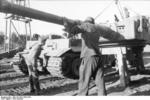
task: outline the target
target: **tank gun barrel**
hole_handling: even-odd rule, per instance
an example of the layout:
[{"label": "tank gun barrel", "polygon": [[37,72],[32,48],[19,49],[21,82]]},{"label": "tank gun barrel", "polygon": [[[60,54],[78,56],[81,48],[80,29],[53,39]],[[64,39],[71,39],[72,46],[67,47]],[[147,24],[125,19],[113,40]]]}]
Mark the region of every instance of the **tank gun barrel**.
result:
[{"label": "tank gun barrel", "polygon": [[68,19],[64,17],[62,17],[52,14],[41,11],[31,8],[24,7],[16,4],[13,4],[5,0],[0,0],[0,12],[7,13],[15,14],[20,16],[27,17],[39,20],[48,22],[61,25],[64,25],[64,19],[68,21],[69,23],[73,23],[76,21],[69,19]]}]

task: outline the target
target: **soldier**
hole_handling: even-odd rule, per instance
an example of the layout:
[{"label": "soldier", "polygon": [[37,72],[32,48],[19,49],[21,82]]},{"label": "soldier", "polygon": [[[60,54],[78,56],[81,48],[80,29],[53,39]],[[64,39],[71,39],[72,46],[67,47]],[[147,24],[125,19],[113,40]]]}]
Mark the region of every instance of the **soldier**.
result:
[{"label": "soldier", "polygon": [[88,92],[90,80],[93,76],[94,80],[95,78],[95,82],[98,88],[98,95],[106,95],[106,92],[104,78],[104,72],[102,59],[101,54],[99,50],[98,44],[99,46],[99,40],[100,36],[101,36],[107,39],[112,40],[117,40],[124,39],[124,37],[118,33],[114,31],[107,27],[98,25],[99,24],[95,24],[94,20],[92,17],[88,17],[85,21],[80,23],[81,24],[75,25],[72,27],[70,27],[69,22],[65,21],[64,24],[64,25],[66,29],[69,33],[74,35],[80,33],[81,33],[82,41],[81,55],[80,56],[82,60],[79,71],[79,91],[78,95],[88,95]]},{"label": "soldier", "polygon": [[40,37],[39,33],[38,35],[36,32],[33,36],[32,40],[38,40]]},{"label": "soldier", "polygon": [[[40,35],[36,33],[33,35],[33,40],[36,41],[38,41],[40,39]],[[39,57],[37,59],[39,60],[41,68],[42,66],[43,68],[43,58]],[[31,49],[34,44],[30,46],[29,49]],[[36,43],[35,42],[35,44],[36,44]]]},{"label": "soldier", "polygon": [[29,77],[30,91],[31,92],[39,93],[37,92],[40,90],[40,86],[38,77],[37,64],[37,60],[39,56],[40,55],[42,50],[42,46],[45,45],[46,38],[40,38],[37,43],[34,44],[27,55],[25,56],[25,60],[28,67]]}]

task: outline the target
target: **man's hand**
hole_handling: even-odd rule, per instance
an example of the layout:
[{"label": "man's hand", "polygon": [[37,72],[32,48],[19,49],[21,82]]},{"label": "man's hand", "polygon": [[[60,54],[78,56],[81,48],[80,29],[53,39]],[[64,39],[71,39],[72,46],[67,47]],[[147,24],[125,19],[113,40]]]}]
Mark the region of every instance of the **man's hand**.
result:
[{"label": "man's hand", "polygon": [[77,20],[73,22],[69,22],[68,20],[64,19],[64,26],[65,28],[63,30],[69,33],[69,37],[71,37],[78,33],[78,31],[77,27],[80,23],[81,25],[81,21]]},{"label": "man's hand", "polygon": [[75,26],[71,28],[71,32],[74,36],[75,35],[79,33],[82,33],[82,30],[77,26],[79,25],[75,25]]},{"label": "man's hand", "polygon": [[65,28],[63,30],[69,33],[72,32],[70,31],[72,26],[65,18],[64,20],[64,26]]}]

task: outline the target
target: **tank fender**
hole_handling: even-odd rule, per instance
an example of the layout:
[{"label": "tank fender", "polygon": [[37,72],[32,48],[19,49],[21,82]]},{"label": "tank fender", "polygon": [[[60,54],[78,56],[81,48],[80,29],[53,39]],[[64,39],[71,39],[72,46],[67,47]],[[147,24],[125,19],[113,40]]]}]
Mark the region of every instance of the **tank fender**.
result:
[{"label": "tank fender", "polygon": [[73,50],[70,48],[66,49],[65,49],[61,51],[58,55],[59,57],[63,57],[66,53],[71,52]]}]

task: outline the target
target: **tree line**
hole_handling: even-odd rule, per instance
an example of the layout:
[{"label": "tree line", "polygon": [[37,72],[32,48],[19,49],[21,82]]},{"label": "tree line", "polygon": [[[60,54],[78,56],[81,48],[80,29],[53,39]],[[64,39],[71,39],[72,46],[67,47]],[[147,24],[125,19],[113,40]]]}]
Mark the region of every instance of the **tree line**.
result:
[{"label": "tree line", "polygon": [[[25,46],[26,42],[26,36],[27,35],[23,34],[18,35],[14,32],[12,32],[10,40],[11,42],[11,44],[13,47],[18,46]],[[5,33],[1,31],[0,34],[0,47],[3,47],[5,42]],[[27,36],[27,37],[29,40],[29,36]],[[7,37],[6,37],[7,39],[9,38]]]}]

